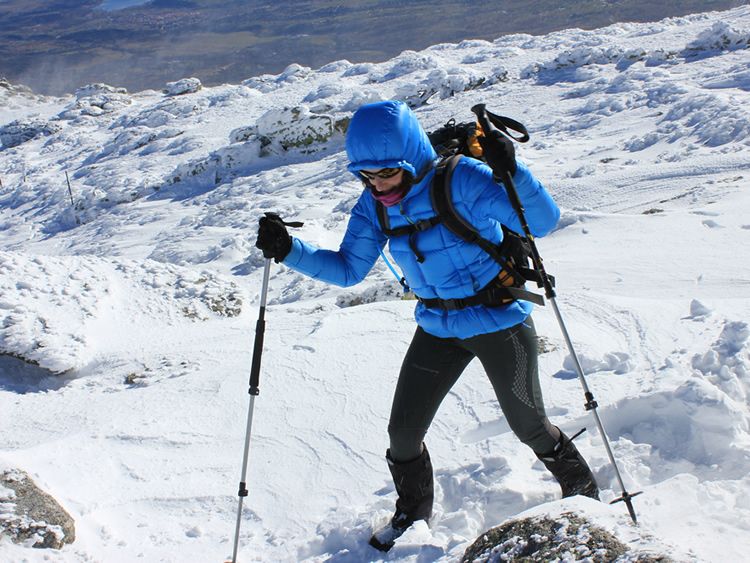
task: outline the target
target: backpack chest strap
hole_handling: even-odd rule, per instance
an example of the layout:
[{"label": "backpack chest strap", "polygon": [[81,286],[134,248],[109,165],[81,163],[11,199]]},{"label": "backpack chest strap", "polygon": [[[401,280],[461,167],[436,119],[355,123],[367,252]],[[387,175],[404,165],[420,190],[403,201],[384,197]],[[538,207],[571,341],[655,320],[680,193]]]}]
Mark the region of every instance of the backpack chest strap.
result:
[{"label": "backpack chest strap", "polygon": [[424,255],[420,252],[416,244],[416,233],[423,232],[429,230],[442,222],[442,218],[439,214],[427,219],[419,220],[400,227],[391,228],[387,208],[380,202],[376,202],[376,211],[381,228],[384,234],[389,237],[409,236],[409,247],[415,255],[418,262],[422,263],[425,259]]},{"label": "backpack chest strap", "polygon": [[387,219],[382,220],[380,225],[383,225],[383,231],[386,236],[391,237],[404,236],[426,231],[434,227],[442,221],[439,216],[434,216],[433,218],[418,221],[401,227],[392,228],[386,223]]}]

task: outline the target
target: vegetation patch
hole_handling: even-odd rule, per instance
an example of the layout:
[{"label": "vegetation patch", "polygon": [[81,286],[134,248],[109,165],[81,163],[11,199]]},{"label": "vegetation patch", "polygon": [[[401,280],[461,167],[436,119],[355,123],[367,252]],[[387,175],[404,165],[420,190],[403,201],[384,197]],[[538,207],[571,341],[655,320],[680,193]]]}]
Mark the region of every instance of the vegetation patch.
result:
[{"label": "vegetation patch", "polygon": [[635,563],[668,563],[673,560],[663,555],[643,554],[634,553],[611,533],[591,523],[584,517],[571,513],[564,513],[556,520],[546,517],[533,517],[509,521],[486,532],[466,550],[461,563],[495,563],[503,561],[543,562],[562,561],[568,562],[581,561],[599,563],[623,562]]}]

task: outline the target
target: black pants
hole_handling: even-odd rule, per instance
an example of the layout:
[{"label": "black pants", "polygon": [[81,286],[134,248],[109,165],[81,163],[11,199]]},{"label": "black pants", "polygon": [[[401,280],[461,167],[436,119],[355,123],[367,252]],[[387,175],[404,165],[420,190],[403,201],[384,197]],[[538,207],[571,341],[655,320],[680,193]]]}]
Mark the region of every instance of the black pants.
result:
[{"label": "black pants", "polygon": [[442,401],[473,358],[480,360],[490,380],[504,415],[516,436],[540,455],[553,450],[559,439],[559,430],[550,423],[545,413],[538,375],[536,332],[530,316],[523,323],[501,331],[464,339],[434,337],[418,327],[403,362],[394,396],[389,424],[390,454],[395,461],[405,462],[420,457],[424,437]]}]

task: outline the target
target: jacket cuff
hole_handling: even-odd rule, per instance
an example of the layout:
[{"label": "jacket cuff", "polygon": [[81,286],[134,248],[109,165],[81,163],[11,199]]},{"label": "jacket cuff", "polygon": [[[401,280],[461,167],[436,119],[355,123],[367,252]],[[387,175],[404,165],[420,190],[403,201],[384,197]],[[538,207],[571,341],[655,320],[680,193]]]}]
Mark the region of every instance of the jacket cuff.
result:
[{"label": "jacket cuff", "polygon": [[293,267],[298,264],[302,257],[303,253],[302,245],[300,240],[295,237],[292,237],[292,243],[291,248],[289,252],[282,262],[285,266]]},{"label": "jacket cuff", "polygon": [[517,190],[521,194],[532,192],[538,188],[537,182],[526,165],[519,161],[517,161],[517,168],[515,173],[512,177]]}]

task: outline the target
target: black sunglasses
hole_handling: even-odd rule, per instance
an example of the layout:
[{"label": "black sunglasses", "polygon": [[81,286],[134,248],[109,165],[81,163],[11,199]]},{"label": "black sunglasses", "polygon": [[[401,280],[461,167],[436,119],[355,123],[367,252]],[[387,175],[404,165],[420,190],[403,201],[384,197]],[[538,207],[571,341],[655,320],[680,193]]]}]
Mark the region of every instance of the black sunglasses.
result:
[{"label": "black sunglasses", "polygon": [[357,171],[364,179],[368,180],[372,180],[376,178],[387,179],[393,177],[399,173],[403,169],[399,168],[384,168],[378,171],[372,172],[361,170]]}]

